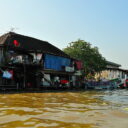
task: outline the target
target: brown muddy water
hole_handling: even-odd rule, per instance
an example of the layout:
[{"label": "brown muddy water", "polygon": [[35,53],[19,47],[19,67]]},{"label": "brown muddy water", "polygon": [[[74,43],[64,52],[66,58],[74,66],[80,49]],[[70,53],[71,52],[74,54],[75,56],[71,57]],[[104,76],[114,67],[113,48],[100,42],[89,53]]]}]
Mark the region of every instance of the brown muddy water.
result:
[{"label": "brown muddy water", "polygon": [[58,92],[36,93],[29,93],[9,94],[0,94],[0,128],[128,128],[128,90],[117,90],[115,91],[89,91],[67,92]]}]

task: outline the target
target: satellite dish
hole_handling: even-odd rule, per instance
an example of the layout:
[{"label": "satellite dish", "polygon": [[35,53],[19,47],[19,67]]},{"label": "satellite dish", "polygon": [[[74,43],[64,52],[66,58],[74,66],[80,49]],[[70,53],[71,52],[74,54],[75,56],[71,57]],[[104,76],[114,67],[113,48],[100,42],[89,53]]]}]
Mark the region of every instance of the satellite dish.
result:
[{"label": "satellite dish", "polygon": [[14,32],[20,28],[13,27],[12,26],[8,32]]}]

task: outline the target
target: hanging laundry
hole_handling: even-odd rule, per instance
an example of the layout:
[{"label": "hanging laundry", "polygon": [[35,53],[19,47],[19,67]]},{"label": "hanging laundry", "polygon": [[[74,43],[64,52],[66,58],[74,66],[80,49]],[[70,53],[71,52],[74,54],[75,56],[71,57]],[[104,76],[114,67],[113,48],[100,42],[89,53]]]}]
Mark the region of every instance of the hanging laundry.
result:
[{"label": "hanging laundry", "polygon": [[81,61],[75,61],[76,66],[78,70],[81,70],[83,66]]},{"label": "hanging laundry", "polygon": [[12,74],[11,73],[7,71],[3,71],[3,76],[2,77],[7,79],[11,79],[12,78]]},{"label": "hanging laundry", "polygon": [[12,75],[11,79],[14,79],[14,76],[13,78],[14,74],[14,71],[12,70],[7,71]]},{"label": "hanging laundry", "polygon": [[67,80],[60,80],[61,85],[62,84],[66,84],[70,82]]}]

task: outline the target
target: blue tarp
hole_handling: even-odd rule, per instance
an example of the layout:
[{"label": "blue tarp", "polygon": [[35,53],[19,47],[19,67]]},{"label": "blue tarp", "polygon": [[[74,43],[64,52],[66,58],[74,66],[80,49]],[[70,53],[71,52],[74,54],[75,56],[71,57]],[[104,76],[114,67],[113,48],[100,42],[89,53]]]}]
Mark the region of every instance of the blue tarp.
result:
[{"label": "blue tarp", "polygon": [[44,68],[47,69],[51,69],[59,71],[61,71],[63,66],[70,66],[71,62],[71,60],[70,59],[58,56],[50,55],[51,54],[46,54],[45,57]]}]

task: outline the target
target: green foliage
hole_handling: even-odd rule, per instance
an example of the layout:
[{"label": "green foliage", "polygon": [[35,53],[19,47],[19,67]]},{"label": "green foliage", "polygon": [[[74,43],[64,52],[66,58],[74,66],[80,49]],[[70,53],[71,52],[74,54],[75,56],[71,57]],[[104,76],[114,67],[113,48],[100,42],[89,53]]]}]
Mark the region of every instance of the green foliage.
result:
[{"label": "green foliage", "polygon": [[63,51],[69,55],[74,58],[82,61],[84,66],[84,72],[87,74],[94,74],[95,72],[99,72],[105,68],[106,66],[106,61],[104,57],[102,57],[102,56],[99,52],[98,48],[96,47],[92,47],[90,43],[83,41],[85,40],[80,40],[80,39],[74,42],[69,43],[69,46],[68,47],[63,49]]}]

